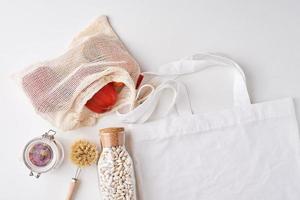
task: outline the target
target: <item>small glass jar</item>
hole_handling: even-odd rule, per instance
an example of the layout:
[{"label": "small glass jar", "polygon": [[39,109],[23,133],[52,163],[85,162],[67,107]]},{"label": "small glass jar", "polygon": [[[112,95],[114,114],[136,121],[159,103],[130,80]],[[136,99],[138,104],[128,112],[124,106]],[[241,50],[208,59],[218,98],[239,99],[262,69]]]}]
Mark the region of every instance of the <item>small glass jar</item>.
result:
[{"label": "small glass jar", "polygon": [[35,176],[33,177],[39,178],[42,173],[45,173],[50,171],[56,168],[62,163],[64,156],[64,152],[61,143],[56,140],[55,140],[54,136],[56,132],[52,130],[50,130],[44,134],[40,137],[35,138],[29,141],[26,145],[23,151],[23,160],[26,166],[30,171],[30,176]]},{"label": "small glass jar", "polygon": [[107,128],[100,130],[100,142],[102,146],[102,152],[99,159],[98,164],[98,172],[100,195],[102,200],[114,200],[118,199],[131,200],[136,200],[136,191],[133,162],[131,158],[125,147],[125,137],[124,128]]}]

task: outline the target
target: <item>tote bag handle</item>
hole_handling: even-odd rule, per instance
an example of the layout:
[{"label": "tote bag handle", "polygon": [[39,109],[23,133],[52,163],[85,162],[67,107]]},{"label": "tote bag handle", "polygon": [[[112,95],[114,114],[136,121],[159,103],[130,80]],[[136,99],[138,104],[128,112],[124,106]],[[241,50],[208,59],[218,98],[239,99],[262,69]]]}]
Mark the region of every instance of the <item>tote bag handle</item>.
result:
[{"label": "tote bag handle", "polygon": [[166,76],[170,79],[162,83],[155,89],[153,88],[147,99],[140,105],[128,113],[122,114],[118,112],[117,113],[121,120],[128,123],[143,123],[149,119],[152,115],[160,98],[163,91],[167,90],[171,90],[173,94],[172,100],[168,106],[164,115],[167,115],[171,109],[176,103],[176,108],[179,114],[188,114],[192,113],[190,102],[187,90],[184,84],[177,80],[176,79],[181,76],[194,73],[199,72],[208,68],[215,67],[229,67],[235,69],[233,89],[233,96],[234,106],[240,106],[247,105],[251,104],[248,92],[246,85],[246,80],[245,75],[243,71],[237,63],[230,59],[216,54],[208,53],[203,53],[199,54],[196,54],[190,57],[164,65],[160,67],[158,72],[155,73],[151,72],[146,72],[143,74],[151,74],[159,76]]},{"label": "tote bag handle", "polygon": [[[233,102],[234,106],[242,106],[251,104],[250,98],[248,92],[246,84],[246,78],[243,70],[237,63],[230,59],[216,54],[208,53],[202,53],[200,54],[196,54],[190,57],[177,61],[161,66],[157,74],[160,76],[173,75],[175,79],[180,76],[202,71],[209,68],[214,67],[228,67],[234,69],[233,97]],[[176,103],[177,110],[179,114],[188,113],[192,113],[190,102],[188,95],[187,90],[182,82],[178,89],[178,99]]]}]

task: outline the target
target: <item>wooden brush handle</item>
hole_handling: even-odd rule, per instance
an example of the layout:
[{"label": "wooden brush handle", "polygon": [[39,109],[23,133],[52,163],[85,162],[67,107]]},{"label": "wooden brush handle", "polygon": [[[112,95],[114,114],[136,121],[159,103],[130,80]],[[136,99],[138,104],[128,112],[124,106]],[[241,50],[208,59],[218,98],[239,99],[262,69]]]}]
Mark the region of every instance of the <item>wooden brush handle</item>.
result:
[{"label": "wooden brush handle", "polygon": [[66,198],[66,200],[73,200],[74,195],[79,183],[78,179],[74,178],[72,178],[72,180],[70,184],[68,194]]}]

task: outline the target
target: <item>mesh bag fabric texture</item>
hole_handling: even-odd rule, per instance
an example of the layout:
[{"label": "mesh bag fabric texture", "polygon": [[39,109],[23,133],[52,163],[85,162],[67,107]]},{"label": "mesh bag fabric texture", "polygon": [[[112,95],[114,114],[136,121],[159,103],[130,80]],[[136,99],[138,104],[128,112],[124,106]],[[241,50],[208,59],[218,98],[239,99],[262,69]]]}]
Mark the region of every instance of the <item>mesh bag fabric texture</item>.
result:
[{"label": "mesh bag fabric texture", "polygon": [[[33,65],[26,69],[17,76],[23,89],[29,98],[36,112],[56,127],[62,130],[70,130],[85,126],[90,126],[96,123],[97,119],[111,112],[113,112],[129,102],[134,104],[136,94],[135,85],[140,73],[140,69],[139,65],[129,52],[111,27],[106,16],[101,16],[96,19],[74,38],[66,52],[52,60],[41,62]],[[109,112],[98,114],[91,111],[85,107],[86,102],[98,91],[104,86],[111,82],[122,82],[125,86],[118,95],[118,99],[115,105]]]}]

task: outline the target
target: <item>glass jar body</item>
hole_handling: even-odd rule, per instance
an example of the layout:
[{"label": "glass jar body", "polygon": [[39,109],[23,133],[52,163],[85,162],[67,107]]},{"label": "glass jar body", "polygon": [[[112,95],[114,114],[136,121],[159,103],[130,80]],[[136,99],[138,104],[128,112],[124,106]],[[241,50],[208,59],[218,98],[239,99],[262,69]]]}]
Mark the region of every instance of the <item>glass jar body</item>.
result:
[{"label": "glass jar body", "polygon": [[102,200],[114,200],[118,199],[127,200],[136,200],[136,190],[134,172],[133,163],[131,158],[129,154],[124,146],[118,146],[114,147],[108,148],[103,148],[103,149],[98,162],[98,172],[100,195]]},{"label": "glass jar body", "polygon": [[53,137],[57,132],[50,130],[44,134],[40,137],[35,138],[29,141],[25,146],[23,152],[23,161],[26,166],[30,171],[29,175],[34,177],[39,178],[41,174],[46,172],[51,171],[59,167],[63,161],[64,157],[64,152],[62,144]]}]

